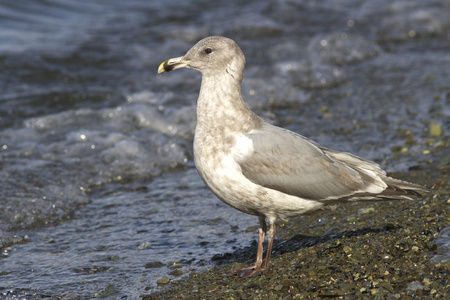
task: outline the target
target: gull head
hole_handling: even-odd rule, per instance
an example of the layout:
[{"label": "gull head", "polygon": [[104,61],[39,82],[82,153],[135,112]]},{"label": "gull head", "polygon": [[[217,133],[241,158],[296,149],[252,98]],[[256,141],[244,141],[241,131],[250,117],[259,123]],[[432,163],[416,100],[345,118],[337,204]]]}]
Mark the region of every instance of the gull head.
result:
[{"label": "gull head", "polygon": [[228,75],[241,82],[243,78],[243,72],[245,64],[245,57],[238,45],[231,39],[219,36],[213,36],[202,39],[196,44],[183,56],[169,59],[161,63],[158,69],[158,73],[167,72],[182,68],[189,68],[199,71],[204,76],[217,76]]}]

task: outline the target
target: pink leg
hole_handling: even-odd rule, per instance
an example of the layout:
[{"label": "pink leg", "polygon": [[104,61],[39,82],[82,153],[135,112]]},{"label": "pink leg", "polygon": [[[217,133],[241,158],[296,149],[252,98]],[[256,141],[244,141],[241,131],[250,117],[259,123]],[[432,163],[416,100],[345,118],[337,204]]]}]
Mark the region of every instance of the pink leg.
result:
[{"label": "pink leg", "polygon": [[259,268],[262,266],[263,260],[263,245],[265,238],[265,237],[267,230],[265,219],[264,217],[259,217],[260,226],[258,230],[259,235],[257,252],[256,261],[254,267],[255,268]]},{"label": "pink leg", "polygon": [[275,221],[269,220],[269,225],[270,227],[268,233],[267,231],[268,239],[268,245],[267,250],[265,263],[263,269],[265,271],[267,271],[269,268],[269,264],[272,250],[274,239],[276,232],[276,230]]},{"label": "pink leg", "polygon": [[257,252],[256,261],[254,265],[237,270],[233,273],[242,277],[249,277],[259,275],[263,272],[268,269],[270,257],[270,253],[273,245],[273,241],[275,233],[275,225],[271,221],[269,232],[269,238],[268,251],[266,255],[266,261],[263,268],[263,245],[266,233],[267,233],[267,228],[265,220],[265,217],[259,216],[260,226],[258,231],[259,235],[258,245]]}]

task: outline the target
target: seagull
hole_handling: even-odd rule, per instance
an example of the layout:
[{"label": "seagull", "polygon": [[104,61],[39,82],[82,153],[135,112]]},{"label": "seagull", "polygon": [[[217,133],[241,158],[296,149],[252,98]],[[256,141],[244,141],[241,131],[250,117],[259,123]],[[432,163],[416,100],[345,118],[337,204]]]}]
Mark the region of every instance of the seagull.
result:
[{"label": "seagull", "polygon": [[[249,109],[241,96],[241,85],[244,75],[245,57],[238,45],[231,39],[219,36],[211,36],[201,40],[196,44],[183,56],[166,60],[159,65],[158,73],[167,72],[182,68],[187,68],[199,71],[202,75],[201,86],[197,103],[197,124],[195,130],[193,147],[196,167],[200,176],[208,188],[220,199],[227,204],[245,213],[257,216],[259,220],[259,237],[255,264],[238,270],[232,273],[241,277],[248,277],[262,274],[268,270],[276,230],[275,221],[279,218],[284,219],[300,215],[339,203],[369,200],[413,199],[428,190],[418,185],[389,177],[377,164],[349,153],[328,149],[303,136],[283,128],[269,124]],[[268,240],[265,260],[263,263],[263,246],[266,235]]]}]

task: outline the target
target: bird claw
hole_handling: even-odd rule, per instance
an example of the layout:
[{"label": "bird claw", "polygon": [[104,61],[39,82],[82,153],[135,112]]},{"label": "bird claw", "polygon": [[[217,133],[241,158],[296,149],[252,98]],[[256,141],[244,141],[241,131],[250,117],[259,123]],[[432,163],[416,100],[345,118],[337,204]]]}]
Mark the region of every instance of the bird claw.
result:
[{"label": "bird claw", "polygon": [[260,275],[266,271],[266,269],[261,267],[250,266],[250,267],[243,268],[235,271],[230,275],[236,275],[242,278],[247,278]]}]

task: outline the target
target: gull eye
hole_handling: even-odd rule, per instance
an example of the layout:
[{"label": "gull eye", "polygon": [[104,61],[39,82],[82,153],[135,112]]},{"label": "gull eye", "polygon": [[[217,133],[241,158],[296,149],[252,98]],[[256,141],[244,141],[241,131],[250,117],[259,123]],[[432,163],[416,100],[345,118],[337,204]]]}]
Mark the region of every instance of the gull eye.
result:
[{"label": "gull eye", "polygon": [[212,53],[212,49],[210,48],[205,48],[204,51],[205,54],[209,54]]}]

